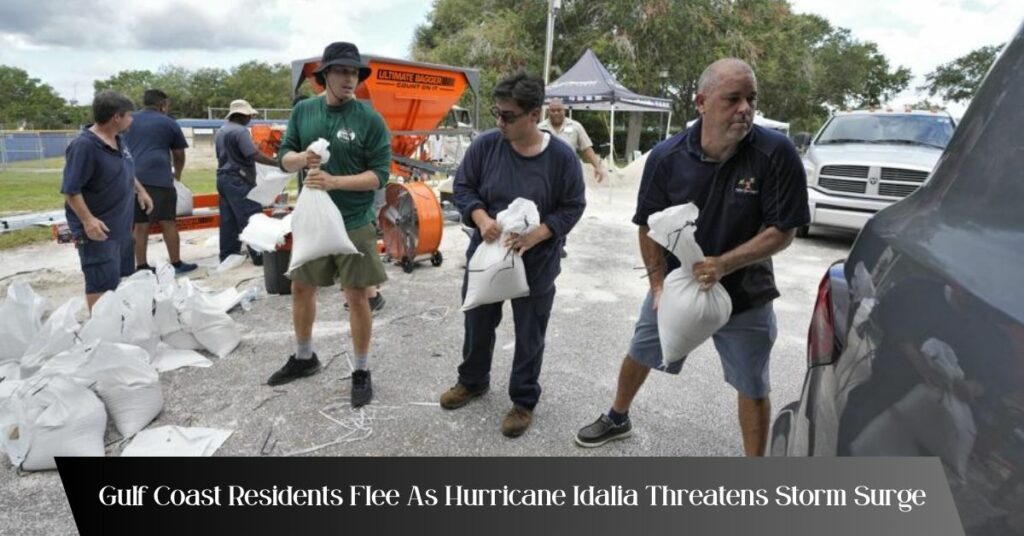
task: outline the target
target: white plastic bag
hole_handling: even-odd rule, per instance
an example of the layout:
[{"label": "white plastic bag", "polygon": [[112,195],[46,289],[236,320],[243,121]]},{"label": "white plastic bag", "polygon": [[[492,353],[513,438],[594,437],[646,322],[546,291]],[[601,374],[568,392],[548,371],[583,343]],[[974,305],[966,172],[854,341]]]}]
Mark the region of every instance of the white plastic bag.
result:
[{"label": "white plastic bag", "polygon": [[143,270],[136,273],[120,284],[115,292],[115,296],[120,299],[123,321],[122,325],[121,342],[141,347],[151,355],[155,354],[160,338],[160,334],[154,322],[154,299],[157,288],[157,276],[147,270]]},{"label": "white plastic bag", "polygon": [[192,215],[193,211],[193,191],[190,189],[180,181],[176,180],[173,182],[177,197],[176,206],[176,216],[185,216]]},{"label": "white plastic bag", "polygon": [[69,349],[74,345],[76,333],[81,327],[75,315],[84,307],[84,299],[75,297],[69,300],[51,314],[36,337],[30,344],[21,360],[21,366],[28,376],[35,372],[42,364],[44,360]]},{"label": "white plastic bag", "polygon": [[135,434],[147,425],[159,414],[163,407],[163,398],[158,372],[149,362],[150,356],[145,350],[136,346],[121,344],[102,343],[93,350],[86,364],[74,373],[76,377],[88,379],[103,402],[119,433],[126,438]]},{"label": "white plastic bag", "polygon": [[184,367],[195,367],[204,368],[212,366],[212,362],[193,350],[176,349],[167,344],[161,343],[157,353],[154,357],[151,363],[156,370],[161,373]]},{"label": "white plastic bag", "polygon": [[[326,191],[309,188],[303,188],[296,202],[291,221],[293,245],[287,275],[302,265],[315,259],[338,254],[360,254],[348,236],[343,218],[340,211]],[[327,141],[321,138],[309,146],[309,150],[316,152],[321,156],[323,163],[326,163],[330,155],[327,149]]]},{"label": "white plastic bag", "polygon": [[204,348],[221,358],[225,357],[238,346],[241,340],[236,324],[227,313],[221,310],[219,305],[203,293],[195,293],[189,298],[181,317],[183,322],[187,329]]},{"label": "white plastic bag", "polygon": [[55,456],[104,456],[104,437],[107,415],[102,403],[93,392],[66,377],[58,376],[47,376],[23,383],[0,410],[0,441],[12,463],[28,471],[56,469]]},{"label": "white plastic bag", "polygon": [[272,204],[285,187],[294,174],[286,172],[275,166],[269,166],[257,163],[256,166],[256,186],[247,194],[247,198],[264,206],[268,206]]},{"label": "white plastic bag", "polygon": [[693,278],[692,266],[705,258],[694,237],[695,225],[699,212],[695,205],[689,204],[673,207],[650,216],[648,221],[650,229],[649,236],[674,254],[681,263],[681,267],[670,272],[666,277],[657,312],[659,337],[662,349],[663,361],[666,365],[681,360],[703,343],[728,322],[732,312],[732,305],[728,293],[719,282],[707,291],[700,290],[700,283]]},{"label": "white plastic bag", "polygon": [[239,240],[260,252],[275,251],[278,245],[284,244],[286,237],[291,231],[291,216],[281,219],[273,218],[260,213],[252,216],[247,225],[240,235]]},{"label": "white plastic bag", "polygon": [[232,431],[207,428],[193,427],[187,428],[170,425],[149,429],[138,433],[122,452],[121,457],[205,457],[212,456],[232,433]]},{"label": "white plastic bag", "polygon": [[466,295],[461,311],[466,311],[484,304],[497,303],[505,300],[528,296],[530,291],[522,258],[503,245],[508,235],[512,233],[523,235],[533,231],[539,224],[539,215],[535,202],[518,197],[504,210],[497,215],[496,220],[502,228],[502,236],[497,240],[490,243],[484,242],[479,245],[467,265],[467,278]]},{"label": "white plastic bag", "polygon": [[79,337],[83,343],[89,344],[100,341],[111,342],[122,342],[122,307],[120,299],[112,292],[108,291],[104,293],[94,305],[89,318],[84,325],[79,333]]},{"label": "white plastic bag", "polygon": [[43,315],[46,301],[35,294],[30,285],[21,281],[17,281],[8,286],[6,298],[0,306],[0,361],[11,359],[18,359],[22,357],[41,328]]}]

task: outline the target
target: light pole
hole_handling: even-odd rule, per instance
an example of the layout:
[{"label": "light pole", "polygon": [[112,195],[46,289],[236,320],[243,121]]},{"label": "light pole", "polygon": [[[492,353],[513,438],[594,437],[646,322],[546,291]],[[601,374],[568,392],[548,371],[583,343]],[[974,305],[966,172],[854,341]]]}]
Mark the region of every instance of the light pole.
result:
[{"label": "light pole", "polygon": [[[666,99],[666,85],[669,75],[669,71],[666,69],[661,69],[658,74],[660,86],[660,91],[659,96]],[[662,129],[665,133],[665,138],[668,139],[668,125],[666,121],[665,127]],[[661,117],[659,117],[659,127],[661,124]]]}]

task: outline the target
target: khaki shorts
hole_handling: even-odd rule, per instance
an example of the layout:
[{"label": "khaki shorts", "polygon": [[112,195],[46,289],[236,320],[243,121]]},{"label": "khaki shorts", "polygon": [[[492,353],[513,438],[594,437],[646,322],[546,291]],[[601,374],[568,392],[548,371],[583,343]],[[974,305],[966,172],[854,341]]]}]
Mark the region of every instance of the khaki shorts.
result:
[{"label": "khaki shorts", "polygon": [[326,287],[339,283],[342,288],[368,288],[381,284],[388,279],[377,248],[377,234],[374,224],[369,224],[348,231],[348,237],[363,255],[335,255],[319,258],[302,265],[293,272],[290,277],[294,281],[311,286]]}]

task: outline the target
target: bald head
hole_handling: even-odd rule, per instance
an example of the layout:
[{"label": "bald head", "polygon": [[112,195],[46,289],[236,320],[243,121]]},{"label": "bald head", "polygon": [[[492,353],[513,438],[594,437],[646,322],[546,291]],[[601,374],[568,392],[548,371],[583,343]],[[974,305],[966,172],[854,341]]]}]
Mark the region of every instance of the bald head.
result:
[{"label": "bald head", "polygon": [[698,81],[698,85],[697,92],[706,95],[715,90],[720,84],[724,78],[736,76],[743,77],[748,76],[753,79],[756,85],[756,77],[751,67],[744,61],[737,58],[724,58],[711,63],[702,73]]}]

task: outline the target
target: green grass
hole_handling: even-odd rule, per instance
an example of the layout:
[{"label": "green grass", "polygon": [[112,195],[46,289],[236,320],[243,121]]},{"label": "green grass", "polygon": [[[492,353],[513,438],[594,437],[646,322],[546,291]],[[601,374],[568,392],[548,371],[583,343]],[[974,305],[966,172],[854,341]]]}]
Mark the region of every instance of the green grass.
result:
[{"label": "green grass", "polygon": [[[63,169],[63,157],[26,163],[18,163],[18,168],[0,171],[0,215],[62,209],[65,197],[59,192],[62,179],[62,172],[57,170]],[[216,193],[215,169],[190,169],[185,168],[183,182],[196,193]],[[34,170],[50,170],[52,171],[32,171]]]},{"label": "green grass", "polygon": [[11,249],[35,243],[46,242],[52,240],[52,232],[50,227],[41,227],[35,226],[29,228],[12,231],[0,234],[0,250]]}]

